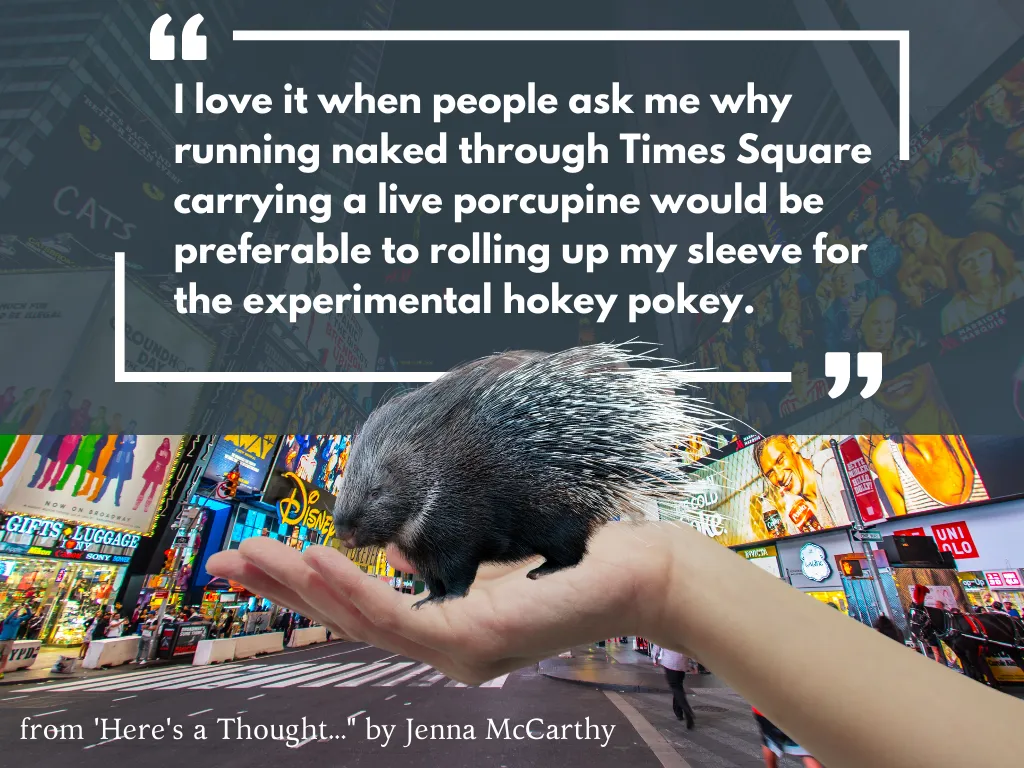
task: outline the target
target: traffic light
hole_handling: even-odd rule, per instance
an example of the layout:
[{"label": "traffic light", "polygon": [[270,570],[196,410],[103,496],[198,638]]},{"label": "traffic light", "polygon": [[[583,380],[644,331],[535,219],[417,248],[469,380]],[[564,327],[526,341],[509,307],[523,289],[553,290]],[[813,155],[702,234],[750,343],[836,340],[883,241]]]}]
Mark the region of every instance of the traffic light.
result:
[{"label": "traffic light", "polygon": [[226,498],[233,498],[236,496],[240,480],[240,464],[236,463],[235,467],[229,472],[225,474],[223,486],[223,496]]},{"label": "traffic light", "polygon": [[863,569],[861,563],[857,560],[843,560],[841,563],[841,568],[845,576],[852,578],[863,578]]}]

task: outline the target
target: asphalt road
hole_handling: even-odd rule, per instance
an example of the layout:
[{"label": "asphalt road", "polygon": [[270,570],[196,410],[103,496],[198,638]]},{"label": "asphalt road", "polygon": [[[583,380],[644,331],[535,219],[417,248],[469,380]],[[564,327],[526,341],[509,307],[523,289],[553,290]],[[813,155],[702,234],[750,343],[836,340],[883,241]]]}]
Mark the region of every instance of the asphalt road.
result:
[{"label": "asphalt road", "polygon": [[[491,766],[507,768],[532,765],[562,768],[658,768],[760,768],[760,737],[746,701],[728,688],[692,688],[689,698],[697,714],[697,727],[689,732],[672,714],[668,694],[607,692],[547,678],[530,667],[476,688],[459,685],[425,665],[364,644],[337,642],[234,664],[198,668],[187,665],[125,671],[84,679],[0,687],[0,765],[85,768],[127,765],[157,768],[296,766]],[[790,757],[779,764],[785,768],[801,765]],[[424,730],[410,738],[410,721]],[[1024,690],[1004,689],[1009,694],[1024,697]]]},{"label": "asphalt road", "polygon": [[[288,652],[243,663],[196,668],[190,666],[127,672],[85,681],[33,684],[0,688],[0,763],[7,765],[101,767],[113,765],[255,767],[288,765],[497,766],[538,765],[604,767],[665,765],[655,751],[672,747],[649,725],[640,727],[654,743],[654,749],[623,712],[638,712],[623,697],[542,677],[530,668],[492,682],[486,687],[462,687],[422,665],[375,648],[346,642]],[[425,738],[409,737],[409,721],[426,727]],[[291,741],[272,739],[286,725],[293,728]],[[378,726],[394,727],[389,742]],[[529,739],[526,724],[532,734],[559,738]]]}]

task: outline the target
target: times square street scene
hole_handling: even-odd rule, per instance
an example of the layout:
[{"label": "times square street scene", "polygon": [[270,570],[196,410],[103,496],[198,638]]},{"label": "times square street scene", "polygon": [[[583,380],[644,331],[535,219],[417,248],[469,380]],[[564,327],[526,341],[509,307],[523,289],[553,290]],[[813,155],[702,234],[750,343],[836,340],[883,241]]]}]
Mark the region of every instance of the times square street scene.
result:
[{"label": "times square street scene", "polygon": [[[645,0],[487,9],[459,0],[432,7],[407,0],[278,3],[267,0],[0,2],[0,340],[0,765],[222,765],[680,766],[730,768],[822,765],[702,660],[640,635],[589,637],[470,684],[457,662],[358,639],[266,580],[220,575],[258,540],[298,553],[326,546],[376,587],[408,598],[444,595],[443,582],[340,525],[346,478],[370,417],[440,372],[496,352],[526,348],[548,352],[642,339],[698,370],[787,374],[786,381],[728,379],[700,387],[700,396],[732,421],[705,434],[679,434],[673,455],[691,490],[684,501],[644,499],[636,509],[645,522],[691,530],[806,600],[893,641],[948,675],[1011,702],[1024,698],[1024,46],[1024,6],[1014,0],[905,2],[892,9],[871,0],[690,4]],[[407,144],[438,139],[430,114],[397,117],[372,110],[310,117],[303,130],[288,115],[174,112],[176,84],[236,95],[303,87],[332,94],[469,93],[624,88],[682,94],[746,87],[750,71],[765,94],[796,94],[784,123],[757,122],[763,141],[790,141],[793,122],[807,140],[871,145],[871,164],[789,164],[779,176],[795,194],[823,196],[822,212],[786,215],[587,217],[561,223],[511,213],[472,224],[511,243],[738,243],[864,246],[859,264],[758,264],[740,271],[607,262],[599,276],[620,291],[748,296],[736,317],[660,312],[454,317],[347,310],[233,317],[176,311],[201,276],[204,292],[356,296],[361,291],[434,298],[477,295],[480,274],[421,263],[212,265],[193,272],[174,267],[170,242],[337,243],[344,254],[355,242],[470,243],[469,231],[406,201],[381,216],[344,210],[350,194],[499,192],[495,166],[445,170],[366,163],[203,163],[198,142],[316,139],[351,147],[390,131]],[[527,42],[506,60],[488,44],[385,43],[371,35],[312,43],[238,43],[237,29],[337,30],[735,28],[759,30],[909,30],[912,52],[909,160],[900,159],[900,55],[885,42],[755,42],[744,48],[596,41],[568,56],[562,44]],[[617,195],[756,188],[762,176],[740,165],[725,171],[653,161],[589,166],[575,178],[549,162],[516,169],[517,191],[579,192],[585,183]],[[191,193],[218,190],[313,192],[336,202],[329,224],[287,212],[222,211],[217,224],[173,205]],[[619,132],[733,141],[743,132],[720,114],[632,114],[594,123],[609,145]],[[560,289],[581,298],[597,277],[553,259],[548,274],[505,264],[522,295]],[[740,607],[721,621],[785,659],[781,617]],[[857,361],[848,390],[835,395],[827,353],[882,360],[876,395],[859,397]],[[173,33],[202,12],[203,55],[158,56],[153,28],[170,13]],[[582,562],[590,593],[618,594],[626,573]],[[933,725],[939,737],[971,740],[972,712]],[[631,602],[682,599],[690,585],[668,579]],[[497,140],[549,138],[496,118],[484,125]],[[729,603],[730,585],[701,573],[702,604]],[[114,384],[115,361],[130,373],[170,374],[165,381]],[[1024,765],[1016,733],[1005,732],[1005,761],[979,764]],[[622,548],[628,521],[613,514],[605,527]],[[459,448],[448,432],[428,441],[436,456]],[[579,123],[557,123],[558,141],[580,140]],[[848,694],[825,683],[803,706]],[[847,664],[874,673],[871,656],[846,653]]]}]

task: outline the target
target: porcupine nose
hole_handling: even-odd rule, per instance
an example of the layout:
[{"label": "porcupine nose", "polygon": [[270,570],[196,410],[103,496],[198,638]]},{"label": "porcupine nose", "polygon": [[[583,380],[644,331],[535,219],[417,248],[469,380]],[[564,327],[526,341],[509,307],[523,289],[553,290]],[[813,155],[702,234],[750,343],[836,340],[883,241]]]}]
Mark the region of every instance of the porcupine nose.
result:
[{"label": "porcupine nose", "polygon": [[335,531],[335,535],[345,546],[350,549],[356,548],[356,543],[357,539],[355,525],[352,516],[336,511],[334,515]]}]

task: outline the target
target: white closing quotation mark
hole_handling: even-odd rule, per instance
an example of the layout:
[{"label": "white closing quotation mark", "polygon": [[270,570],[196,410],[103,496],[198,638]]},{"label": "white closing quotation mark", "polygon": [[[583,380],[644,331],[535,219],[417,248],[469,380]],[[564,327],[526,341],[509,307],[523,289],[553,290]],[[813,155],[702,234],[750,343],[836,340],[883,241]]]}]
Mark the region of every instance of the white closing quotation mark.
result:
[{"label": "white closing quotation mark", "polygon": [[[157,19],[151,28],[150,39],[150,58],[154,61],[174,61],[176,57],[176,41],[173,35],[168,34],[167,30],[172,18],[170,14],[164,14]],[[205,61],[207,57],[207,40],[205,36],[198,34],[198,29],[204,20],[202,14],[195,14],[184,25],[182,31],[182,44],[181,49],[182,59],[188,61]]]},{"label": "white closing quotation mark", "polygon": [[[827,378],[836,379],[828,393],[831,399],[835,399],[844,393],[850,385],[852,364],[850,352],[827,352],[825,358],[825,374]],[[872,397],[878,390],[882,382],[883,366],[883,357],[881,352],[858,352],[857,357],[857,377],[866,379],[864,387],[861,391],[861,397],[866,399]]]}]

